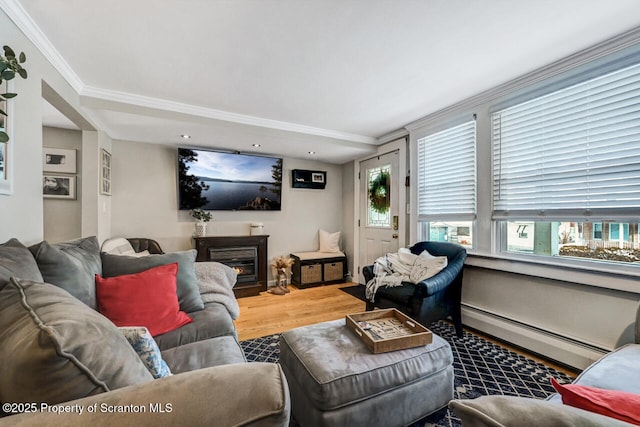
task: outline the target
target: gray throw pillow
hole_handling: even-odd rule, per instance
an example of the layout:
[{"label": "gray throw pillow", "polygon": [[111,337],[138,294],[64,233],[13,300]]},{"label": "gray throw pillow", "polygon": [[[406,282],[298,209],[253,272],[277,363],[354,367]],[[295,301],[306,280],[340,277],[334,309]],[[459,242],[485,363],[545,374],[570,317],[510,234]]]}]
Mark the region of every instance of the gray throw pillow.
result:
[{"label": "gray throw pillow", "polygon": [[2,363],[2,374],[0,378],[0,402],[30,402],[55,404],[153,380],[152,376],[126,339],[112,322],[73,297],[68,292],[53,285],[13,278],[0,289],[0,359]]},{"label": "gray throw pillow", "polygon": [[134,274],[159,266],[177,262],[179,264],[177,278],[177,293],[180,309],[188,313],[201,310],[205,307],[201,297],[195,271],[195,261],[197,250],[187,250],[187,251],[167,253],[165,254],[155,254],[143,257],[134,257],[102,253],[102,277],[113,277],[128,274]]},{"label": "gray throw pillow", "polygon": [[42,283],[43,279],[35,260],[29,249],[16,239],[14,238],[0,245],[0,287],[8,282],[10,277],[14,276],[22,279],[31,280]]},{"label": "gray throw pillow", "polygon": [[76,239],[71,241],[53,244],[44,241],[29,248],[35,258],[43,278],[45,282],[55,285],[67,291],[72,295],[92,308],[97,310],[95,287],[95,275],[102,272],[100,253],[100,246],[96,237],[92,237]]}]

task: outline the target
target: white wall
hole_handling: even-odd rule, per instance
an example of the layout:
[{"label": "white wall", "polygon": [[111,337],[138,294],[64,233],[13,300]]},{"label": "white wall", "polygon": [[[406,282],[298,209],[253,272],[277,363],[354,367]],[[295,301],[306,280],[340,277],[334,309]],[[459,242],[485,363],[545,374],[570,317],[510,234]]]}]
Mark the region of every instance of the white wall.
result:
[{"label": "white wall", "polygon": [[80,110],[78,95],[46,59],[12,22],[3,11],[0,11],[0,39],[2,43],[10,46],[17,52],[24,51],[27,57],[24,67],[28,70],[29,76],[26,80],[16,78],[10,82],[18,96],[9,102],[8,111],[9,132],[13,151],[12,158],[8,159],[8,167],[12,168],[13,182],[13,193],[9,195],[0,194],[0,243],[14,236],[26,244],[35,243],[43,239],[44,230],[42,186],[42,148],[43,144],[42,115],[42,85],[44,80],[70,107]]},{"label": "white wall", "polygon": [[[121,141],[114,141],[112,146],[113,164],[113,182],[111,235],[115,237],[146,237],[156,239],[165,251],[183,250],[193,247],[192,236],[194,229],[194,221],[187,211],[178,211],[177,192],[177,149],[169,146]],[[342,166],[311,161],[284,158],[283,166],[282,210],[269,212],[253,211],[213,211],[214,220],[209,223],[207,232],[209,236],[249,235],[249,227],[252,222],[264,223],[265,234],[269,234],[268,247],[268,259],[298,251],[312,251],[318,248],[318,229],[322,228],[328,231],[338,231],[342,229],[343,214],[342,207]],[[327,170],[327,187],[323,190],[291,188],[291,169]]]},{"label": "white wall", "polygon": [[80,131],[74,130],[43,127],[43,143],[45,147],[71,149],[76,150],[76,164],[77,168],[76,179],[76,200],[43,198],[44,239],[52,243],[69,240],[81,237],[82,203],[82,135]]}]

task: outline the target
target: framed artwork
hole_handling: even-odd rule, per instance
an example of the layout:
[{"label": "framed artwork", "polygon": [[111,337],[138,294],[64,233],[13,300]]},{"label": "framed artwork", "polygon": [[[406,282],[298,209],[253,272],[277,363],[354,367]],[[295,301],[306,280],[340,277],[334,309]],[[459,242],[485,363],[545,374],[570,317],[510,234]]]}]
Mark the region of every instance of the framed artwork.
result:
[{"label": "framed artwork", "polygon": [[47,198],[76,200],[76,176],[51,175],[43,175],[43,197]]},{"label": "framed artwork", "polygon": [[76,149],[66,149],[47,147],[43,147],[43,172],[66,173],[76,174]]},{"label": "framed artwork", "polygon": [[312,182],[315,183],[324,183],[325,181],[325,173],[323,172],[312,172]]},{"label": "framed artwork", "polygon": [[102,149],[101,154],[101,163],[102,171],[100,191],[100,194],[111,195],[111,169],[112,165],[111,160],[111,155],[107,150]]},{"label": "framed artwork", "polygon": [[[0,194],[4,194],[11,195],[13,190],[12,181],[13,172],[11,167],[13,156],[13,141],[7,142],[0,142]],[[0,114],[0,131],[9,133],[9,122],[8,117]],[[10,87],[7,81],[3,81],[0,85],[0,93],[4,93],[10,91]],[[0,109],[8,114],[8,104],[4,101],[0,101]]]}]

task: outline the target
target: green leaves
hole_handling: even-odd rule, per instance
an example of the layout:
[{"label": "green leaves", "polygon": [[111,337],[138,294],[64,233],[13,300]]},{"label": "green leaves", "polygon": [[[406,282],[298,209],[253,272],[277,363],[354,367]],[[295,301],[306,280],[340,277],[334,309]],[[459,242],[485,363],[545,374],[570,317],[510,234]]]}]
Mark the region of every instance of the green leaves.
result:
[{"label": "green leaves", "polygon": [[15,78],[16,74],[25,79],[26,79],[28,75],[27,70],[20,65],[26,62],[26,55],[22,51],[17,58],[15,52],[10,47],[5,45],[3,48],[4,52],[4,56],[0,56],[0,85],[3,80],[10,80]]},{"label": "green leaves", "polygon": [[[23,51],[16,57],[14,50],[7,45],[3,46],[4,56],[0,56],[0,85],[5,81],[12,80],[18,75],[24,79],[26,79],[28,75],[27,70],[20,65],[26,62],[26,56]],[[17,93],[8,92],[0,94],[0,107],[5,107],[1,104],[17,96]],[[4,130],[0,130],[0,143],[4,143],[9,141],[9,135]],[[7,116],[6,112],[0,109],[0,115]]]}]

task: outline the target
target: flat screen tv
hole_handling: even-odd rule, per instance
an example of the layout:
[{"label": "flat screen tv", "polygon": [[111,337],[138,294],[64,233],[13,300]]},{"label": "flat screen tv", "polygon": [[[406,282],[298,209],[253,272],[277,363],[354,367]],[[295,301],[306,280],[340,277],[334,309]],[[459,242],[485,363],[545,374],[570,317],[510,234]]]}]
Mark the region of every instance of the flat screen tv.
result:
[{"label": "flat screen tv", "polygon": [[223,152],[199,149],[178,148],[178,179],[179,205],[180,209],[188,210],[199,208],[206,210],[281,210],[282,172],[282,158]]}]

